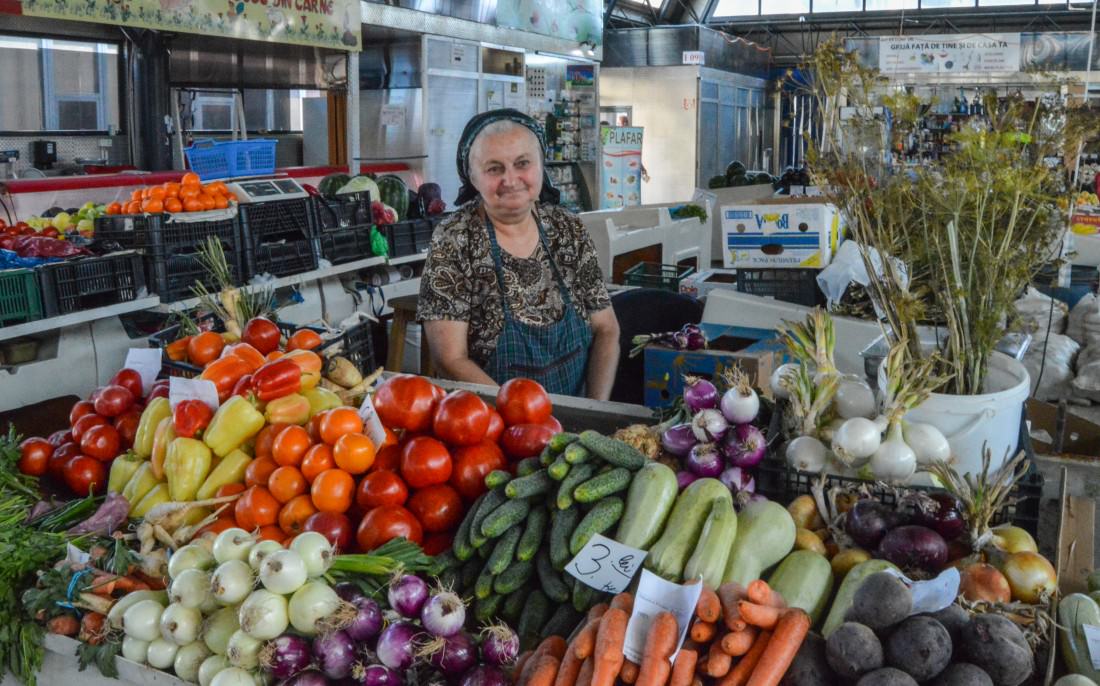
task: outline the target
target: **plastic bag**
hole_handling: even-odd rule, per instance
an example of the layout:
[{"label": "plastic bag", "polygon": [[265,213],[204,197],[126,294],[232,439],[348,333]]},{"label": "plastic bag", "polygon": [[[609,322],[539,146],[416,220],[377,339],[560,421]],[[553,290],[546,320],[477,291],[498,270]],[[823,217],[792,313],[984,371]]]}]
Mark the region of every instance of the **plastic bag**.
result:
[{"label": "plastic bag", "polygon": [[380,256],[384,257],[388,256],[389,243],[385,236],[378,230],[376,226],[371,226],[370,241],[372,253],[376,256]]},{"label": "plastic bag", "polygon": [[[1042,293],[1034,288],[1029,286],[1024,296],[1015,302],[1014,306],[1017,316],[1017,326],[1013,328],[1031,334],[1047,333],[1049,324],[1049,332],[1055,334],[1062,334],[1065,330],[1068,308],[1066,304]],[[1053,300],[1053,311],[1051,308]]]},{"label": "plastic bag", "polygon": [[1026,353],[1022,361],[1030,376],[1032,393],[1038,400],[1053,401],[1067,399],[1073,395],[1074,364],[1080,350],[1080,344],[1067,336],[1059,334],[1051,334],[1047,336],[1038,336]]},{"label": "plastic bag", "polygon": [[[830,307],[840,301],[851,282],[866,286],[871,282],[862,257],[859,244],[854,241],[849,240],[842,243],[829,265],[820,271],[816,278],[818,284],[828,301]],[[896,258],[889,258],[900,275],[904,286],[908,285],[908,273],[905,264]],[[875,249],[869,249],[871,263],[877,274],[881,273],[882,265],[881,257]]]},{"label": "plastic bag", "polygon": [[1065,334],[1075,340],[1080,344],[1085,345],[1084,320],[1086,315],[1090,313],[1096,313],[1098,309],[1097,295],[1090,293],[1081,298],[1068,315]]},{"label": "plastic bag", "polygon": [[1079,370],[1077,377],[1072,382],[1073,396],[1077,398],[1081,398],[1096,402],[1100,402],[1100,358],[1089,363]]}]

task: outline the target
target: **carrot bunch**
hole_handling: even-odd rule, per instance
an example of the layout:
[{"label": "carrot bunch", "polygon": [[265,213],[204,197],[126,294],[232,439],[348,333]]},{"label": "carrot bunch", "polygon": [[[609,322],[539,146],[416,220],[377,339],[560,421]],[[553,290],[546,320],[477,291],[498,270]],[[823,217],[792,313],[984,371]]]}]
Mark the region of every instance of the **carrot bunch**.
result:
[{"label": "carrot bunch", "polygon": [[515,672],[517,686],[613,686],[618,682],[634,686],[776,686],[784,675],[810,629],[810,618],[802,609],[788,609],[781,596],[760,579],[745,588],[737,584],[725,584],[716,591],[705,587],[698,601],[686,641],[671,663],[680,631],[675,615],[664,611],[653,617],[645,642],[642,663],[634,664],[623,653],[627,625],[634,605],[630,593],[620,593],[609,603],[595,606],[569,643],[557,636],[547,638],[536,649],[521,656]]}]

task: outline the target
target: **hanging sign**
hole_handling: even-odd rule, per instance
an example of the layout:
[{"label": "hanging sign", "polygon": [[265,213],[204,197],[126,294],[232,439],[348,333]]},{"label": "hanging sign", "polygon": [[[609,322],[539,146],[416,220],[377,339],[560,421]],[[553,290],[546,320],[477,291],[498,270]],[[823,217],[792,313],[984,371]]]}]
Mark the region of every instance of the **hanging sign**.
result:
[{"label": "hanging sign", "polygon": [[1021,70],[1021,47],[1020,33],[1010,34],[974,34],[899,36],[879,37],[879,70],[885,74],[931,73],[936,74],[1013,73]]},{"label": "hanging sign", "polygon": [[359,0],[124,0],[22,0],[23,15],[118,25],[123,26],[272,42],[315,46],[357,51],[361,49],[361,13]]},{"label": "hanging sign", "polygon": [[601,142],[601,182],[600,209],[612,209],[641,204],[642,149],[643,127],[616,127],[604,126],[600,128]]},{"label": "hanging sign", "polygon": [[687,65],[698,65],[700,66],[705,65],[705,51],[682,51],[682,64]]}]

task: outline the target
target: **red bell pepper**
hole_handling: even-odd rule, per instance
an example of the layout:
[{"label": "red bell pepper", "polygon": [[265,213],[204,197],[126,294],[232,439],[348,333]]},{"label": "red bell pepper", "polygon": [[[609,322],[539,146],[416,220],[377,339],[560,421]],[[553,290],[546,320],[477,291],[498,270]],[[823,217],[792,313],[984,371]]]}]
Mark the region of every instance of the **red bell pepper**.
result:
[{"label": "red bell pepper", "polygon": [[298,392],[301,388],[302,369],[291,360],[278,359],[266,364],[253,374],[252,385],[253,390],[260,401],[266,402]]},{"label": "red bell pepper", "polygon": [[253,374],[247,374],[238,381],[232,390],[230,396],[237,396],[248,397],[253,390]]},{"label": "red bell pepper", "polygon": [[169,380],[165,379],[155,381],[146,399],[147,402],[150,402],[157,397],[169,398]]},{"label": "red bell pepper", "polygon": [[207,404],[199,400],[188,399],[178,403],[173,413],[173,420],[176,436],[186,438],[193,438],[208,426],[213,416],[213,411]]}]

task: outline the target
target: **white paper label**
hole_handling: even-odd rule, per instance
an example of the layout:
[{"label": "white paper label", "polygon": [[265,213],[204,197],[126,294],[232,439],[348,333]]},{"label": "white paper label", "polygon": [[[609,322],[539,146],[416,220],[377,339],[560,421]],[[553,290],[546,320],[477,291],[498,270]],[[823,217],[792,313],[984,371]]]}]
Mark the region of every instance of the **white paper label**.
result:
[{"label": "white paper label", "polygon": [[90,554],[79,549],[71,543],[67,543],[67,553],[66,560],[78,565],[87,564],[91,559]]},{"label": "white paper label", "polygon": [[675,650],[670,658],[673,662],[686,637],[690,622],[703,587],[701,582],[684,585],[669,582],[643,568],[638,590],[635,595],[634,608],[628,623],[624,647],[624,655],[633,662],[640,664],[644,653],[645,642],[651,623],[660,612],[665,611],[671,612],[675,617],[680,630]]},{"label": "white paper label", "polygon": [[1090,659],[1093,669],[1100,670],[1100,626],[1085,624],[1081,624],[1086,641]]},{"label": "white paper label", "polygon": [[954,602],[959,593],[960,577],[959,570],[950,566],[933,579],[922,581],[913,581],[899,571],[892,569],[884,570],[899,578],[910,587],[913,600],[911,615],[926,613],[933,613],[946,608]]},{"label": "white paper label", "polygon": [[404,126],[406,119],[406,110],[404,106],[398,105],[383,105],[380,112],[380,122],[382,126]]},{"label": "white paper label", "polygon": [[618,593],[626,589],[631,582],[647,555],[646,551],[627,546],[596,533],[576,556],[566,565],[565,570],[577,580],[595,589],[610,593]]},{"label": "white paper label", "polygon": [[124,367],[138,372],[141,377],[142,383],[143,395],[147,395],[151,390],[152,386],[161,370],[163,350],[159,348],[130,348],[127,354]]},{"label": "white paper label", "polygon": [[359,414],[363,422],[367,434],[376,447],[382,446],[386,439],[386,433],[381,421],[377,414],[373,405],[371,394],[366,394],[359,410]]},{"label": "white paper label", "polygon": [[169,385],[169,397],[170,407],[174,410],[179,403],[185,400],[200,400],[216,411],[219,406],[218,389],[212,381],[200,379],[189,379],[178,377],[171,377]]}]

